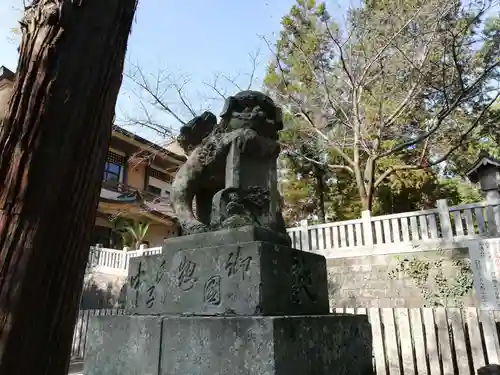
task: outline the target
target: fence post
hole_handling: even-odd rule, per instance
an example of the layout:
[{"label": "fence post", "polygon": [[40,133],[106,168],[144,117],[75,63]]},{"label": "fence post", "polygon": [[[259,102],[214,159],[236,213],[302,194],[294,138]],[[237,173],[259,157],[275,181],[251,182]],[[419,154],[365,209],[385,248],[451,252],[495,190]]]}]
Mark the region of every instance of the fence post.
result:
[{"label": "fence post", "polygon": [[440,221],[440,225],[443,239],[452,241],[453,237],[453,234],[450,217],[449,207],[446,199],[441,199],[436,202],[436,208],[437,206]]},{"label": "fence post", "polygon": [[93,262],[92,266],[96,266],[105,265],[105,264],[101,264],[102,261],[104,263],[104,257],[105,255],[102,250],[103,248],[102,244],[97,243],[94,248],[93,257]]},{"label": "fence post", "polygon": [[136,249],[137,255],[138,256],[143,256],[144,252],[144,251],[146,248],[144,244],[141,244],[137,250]]},{"label": "fence post", "polygon": [[301,235],[301,248],[300,250],[306,251],[310,251],[310,243],[308,225],[308,220],[306,219],[307,220],[302,220],[300,221]]},{"label": "fence post", "polygon": [[123,247],[123,252],[120,254],[121,258],[121,268],[125,270],[129,269],[128,268],[128,252],[130,249],[130,247],[126,246]]},{"label": "fence post", "polygon": [[365,241],[364,245],[367,246],[372,245],[374,244],[373,237],[372,223],[371,216],[371,211],[369,210],[366,210],[362,211],[362,226],[364,241]]}]

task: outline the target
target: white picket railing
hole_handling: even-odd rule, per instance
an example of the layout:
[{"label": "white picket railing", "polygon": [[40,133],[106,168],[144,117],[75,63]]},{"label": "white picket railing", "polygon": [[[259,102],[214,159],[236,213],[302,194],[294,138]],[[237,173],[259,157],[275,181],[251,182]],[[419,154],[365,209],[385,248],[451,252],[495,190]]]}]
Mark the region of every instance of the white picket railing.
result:
[{"label": "white picket railing", "polygon": [[345,256],[344,250],[359,249],[375,249],[383,251],[390,247],[420,247],[441,245],[445,246],[455,246],[463,241],[493,237],[498,237],[500,233],[500,202],[483,202],[448,207],[446,200],[440,200],[434,209],[379,216],[371,216],[369,211],[365,211],[360,219],[314,225],[308,225],[307,220],[301,221],[301,226],[287,229],[292,241],[293,248],[320,253],[328,257]]},{"label": "white picket railing", "polygon": [[[381,308],[335,308],[332,312],[362,315],[367,315],[371,324],[374,367],[374,374],[378,375],[397,374],[430,375],[475,375],[478,369],[488,364],[498,364],[500,360],[500,343],[496,326],[500,323],[500,311],[482,311],[475,308],[436,308]],[[72,359],[76,361],[84,358],[89,321],[93,316],[112,315],[124,315],[124,309],[103,309],[101,310],[81,310],[75,327],[72,348]]]},{"label": "white picket railing", "polygon": [[[328,258],[349,256],[355,249],[357,255],[362,255],[364,250],[368,254],[379,252],[395,251],[402,252],[418,248],[422,249],[426,248],[468,246],[464,243],[469,240],[500,237],[500,201],[448,206],[445,200],[440,200],[434,209],[379,216],[371,216],[370,212],[365,211],[360,219],[313,225],[308,225],[307,220],[301,221],[301,226],[287,229],[294,248],[321,254]],[[129,258],[145,255],[161,254],[161,247],[131,251],[118,250],[93,247],[89,263],[95,271],[119,275],[127,275]]]},{"label": "white picket railing", "polygon": [[130,258],[142,256],[159,254],[162,252],[162,248],[158,247],[136,250],[131,251],[125,250],[118,250],[99,247],[92,247],[89,258],[89,268],[94,272],[99,272],[117,275],[127,275],[129,262]]}]

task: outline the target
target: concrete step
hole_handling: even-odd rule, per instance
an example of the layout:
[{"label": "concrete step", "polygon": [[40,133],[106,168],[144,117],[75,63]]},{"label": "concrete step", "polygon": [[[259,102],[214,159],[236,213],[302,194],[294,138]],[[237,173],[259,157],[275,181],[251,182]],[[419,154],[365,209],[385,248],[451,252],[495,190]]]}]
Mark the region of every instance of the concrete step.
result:
[{"label": "concrete step", "polygon": [[82,375],[83,373],[83,361],[76,361],[71,363],[69,368],[68,375]]}]

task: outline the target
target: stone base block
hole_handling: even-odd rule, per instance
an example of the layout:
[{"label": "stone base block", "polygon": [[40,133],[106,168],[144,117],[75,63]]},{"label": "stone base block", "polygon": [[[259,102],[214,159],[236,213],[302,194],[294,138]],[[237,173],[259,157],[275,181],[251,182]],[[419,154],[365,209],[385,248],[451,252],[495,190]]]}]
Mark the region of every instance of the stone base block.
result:
[{"label": "stone base block", "polygon": [[92,317],[89,322],[87,334],[86,348],[83,374],[90,375],[159,375],[161,337],[162,333],[162,318],[147,316],[103,316],[101,317]]},{"label": "stone base block", "polygon": [[250,317],[148,317],[133,316],[111,317],[93,317],[87,340],[88,347],[84,367],[84,375],[281,375],[363,375],[372,373],[372,349],[371,329],[366,316],[346,315],[330,315],[326,316]]},{"label": "stone base block", "polygon": [[238,244],[256,241],[267,242],[286,247],[290,247],[291,241],[290,237],[262,227],[249,226],[235,228],[218,230],[216,231],[169,238],[164,241],[163,251],[171,251],[188,250],[233,244]]},{"label": "stone base block", "polygon": [[[131,259],[129,269],[129,284],[127,290],[127,311],[136,314],[186,314],[209,315],[231,314],[236,315],[289,315],[328,314],[329,306],[326,261],[323,256],[296,250],[270,242],[258,240],[263,237],[257,235],[252,231],[247,232],[240,230],[235,234],[231,231],[222,231],[195,235],[199,240],[205,236],[207,245],[223,242],[224,236],[252,238],[257,240],[227,245],[215,245],[210,247],[186,249],[179,247],[169,248],[166,244],[162,254]],[[186,236],[186,242],[193,242],[193,236]],[[231,243],[227,237],[226,242]]]}]

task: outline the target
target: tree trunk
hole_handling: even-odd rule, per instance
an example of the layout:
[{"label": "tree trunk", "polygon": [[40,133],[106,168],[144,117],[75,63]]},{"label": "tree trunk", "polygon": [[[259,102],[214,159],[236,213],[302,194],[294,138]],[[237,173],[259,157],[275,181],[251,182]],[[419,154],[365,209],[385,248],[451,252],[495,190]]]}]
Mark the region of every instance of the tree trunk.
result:
[{"label": "tree trunk", "polygon": [[372,156],[366,161],[364,180],[365,185],[364,193],[366,196],[366,202],[364,210],[372,210],[374,193],[375,188],[374,184],[376,163]]},{"label": "tree trunk", "polygon": [[357,170],[355,170],[355,179],[358,192],[362,207],[362,210],[367,210],[371,209],[371,203],[368,195],[366,189],[361,171]]},{"label": "tree trunk", "polygon": [[316,191],[319,208],[319,219],[320,223],[325,223],[326,219],[325,196],[325,192],[324,173],[320,170],[318,168],[315,172],[316,182]]},{"label": "tree trunk", "polygon": [[3,183],[0,187],[0,374],[39,375],[66,375],[71,345],[98,201],[104,163],[110,139],[115,106],[121,81],[127,42],[136,6],[136,0],[38,0],[26,12],[21,26],[23,31],[18,72],[0,136],[0,178]]}]

